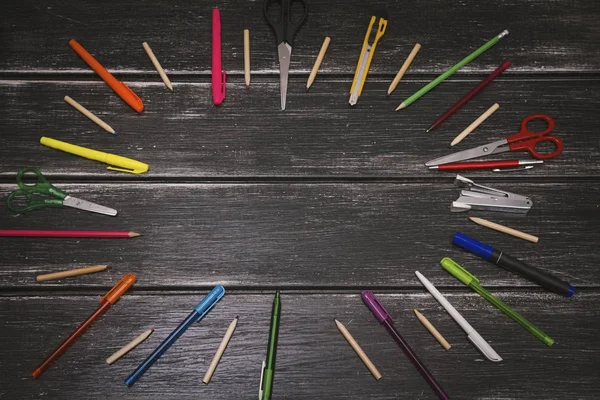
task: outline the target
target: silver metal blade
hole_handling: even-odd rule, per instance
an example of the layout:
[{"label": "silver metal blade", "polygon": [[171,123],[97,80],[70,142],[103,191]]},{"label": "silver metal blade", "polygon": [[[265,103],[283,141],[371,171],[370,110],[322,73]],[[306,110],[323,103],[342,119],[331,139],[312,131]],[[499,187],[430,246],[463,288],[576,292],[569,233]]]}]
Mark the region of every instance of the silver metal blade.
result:
[{"label": "silver metal blade", "polygon": [[70,196],[66,196],[63,201],[63,205],[66,206],[93,212],[111,216],[117,216],[117,210],[100,205],[84,200]]},{"label": "silver metal blade", "polygon": [[289,70],[292,47],[286,42],[281,42],[278,47],[278,52],[280,67],[280,85],[281,107],[282,110],[285,110],[286,104],[286,100],[288,81]]},{"label": "silver metal blade", "polygon": [[361,83],[365,78],[364,77],[366,70],[367,61],[371,52],[372,46],[368,43],[363,57],[360,61],[354,87],[349,100],[349,104],[353,106],[356,105],[357,101],[358,101]]},{"label": "silver metal blade", "polygon": [[508,146],[503,146],[507,144],[506,138],[501,140],[484,145],[455,153],[429,161],[424,165],[429,166],[439,165],[457,162],[480,157],[488,155],[501,153],[509,150]]}]

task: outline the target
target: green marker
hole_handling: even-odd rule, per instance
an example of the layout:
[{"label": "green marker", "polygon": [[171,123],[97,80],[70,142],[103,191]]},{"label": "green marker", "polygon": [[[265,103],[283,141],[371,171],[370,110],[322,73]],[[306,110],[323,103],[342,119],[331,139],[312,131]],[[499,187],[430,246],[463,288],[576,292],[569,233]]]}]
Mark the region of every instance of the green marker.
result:
[{"label": "green marker", "polygon": [[506,305],[480,285],[478,279],[450,258],[446,257],[439,262],[443,268],[463,283],[472,289],[486,300],[504,313],[510,318],[516,322],[545,344],[550,347],[555,341],[511,308]]},{"label": "green marker", "polygon": [[434,80],[421,89],[405,100],[397,107],[396,111],[405,108],[421,97],[450,76],[493,46],[501,39],[509,33],[506,29],[502,32],[493,38],[462,60],[456,64],[447,71],[440,75]]},{"label": "green marker", "polygon": [[277,291],[274,298],[272,312],[269,335],[268,345],[266,359],[263,363],[261,377],[261,383],[259,393],[259,398],[262,400],[270,400],[272,392],[276,356],[278,336],[280,321],[280,313],[281,309],[280,300],[280,292]]}]

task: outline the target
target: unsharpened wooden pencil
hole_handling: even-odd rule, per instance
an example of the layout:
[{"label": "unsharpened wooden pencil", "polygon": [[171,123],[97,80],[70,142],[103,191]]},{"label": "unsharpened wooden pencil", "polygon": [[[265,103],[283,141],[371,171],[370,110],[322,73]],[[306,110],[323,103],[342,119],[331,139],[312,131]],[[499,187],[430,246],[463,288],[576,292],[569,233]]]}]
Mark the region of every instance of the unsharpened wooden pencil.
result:
[{"label": "unsharpened wooden pencil", "polygon": [[493,105],[480,116],[466,128],[458,135],[453,140],[450,145],[453,146],[461,142],[462,140],[479,126],[497,110],[499,109],[499,105],[496,103]]},{"label": "unsharpened wooden pencil", "polygon": [[315,62],[308,79],[306,89],[308,90],[314,81],[321,64],[323,60],[331,40],[330,37],[326,37],[318,54],[318,56]]},{"label": "unsharpened wooden pencil", "polygon": [[468,217],[471,221],[494,230],[514,236],[521,239],[535,243],[538,243],[539,239],[538,237],[530,234],[525,233],[521,231],[498,224],[487,220],[482,218],[472,217]]},{"label": "unsharpened wooden pencil", "polygon": [[203,383],[208,384],[219,362],[234,332],[239,318],[236,316],[229,326],[215,354],[203,379]]},{"label": "unsharpened wooden pencil", "polygon": [[420,313],[417,309],[413,310],[419,320],[423,325],[437,340],[444,349],[447,350],[451,348],[451,346],[446,340],[439,332],[430,322],[427,318]]},{"label": "unsharpened wooden pencil", "polygon": [[117,132],[109,125],[103,121],[80,104],[68,96],[64,96],[64,100],[85,116],[102,128],[113,135],[117,135]]},{"label": "unsharpened wooden pencil", "polygon": [[142,44],[146,52],[153,64],[155,68],[158,72],[167,88],[171,90],[171,91],[175,91],[170,81],[161,65],[150,47],[147,42],[143,42]]},{"label": "unsharpened wooden pencil", "polygon": [[409,55],[405,61],[397,74],[391,83],[386,94],[390,95],[396,88],[398,84],[409,67],[417,54],[421,47],[420,43],[416,43]]},{"label": "unsharpened wooden pencil", "polygon": [[251,76],[250,57],[250,41],[249,30],[245,28],[244,33],[244,72],[246,87],[248,88],[250,85]]},{"label": "unsharpened wooden pencil", "polygon": [[151,328],[139,335],[130,342],[117,351],[105,360],[110,365],[112,364],[144,341],[154,332],[154,328]]},{"label": "unsharpened wooden pencil", "polygon": [[45,281],[62,279],[64,278],[98,272],[105,270],[109,266],[105,265],[95,265],[97,266],[92,266],[63,271],[53,273],[45,274],[40,275],[36,276],[36,281],[40,282]]},{"label": "unsharpened wooden pencil", "polygon": [[340,332],[351,346],[362,361],[377,381],[383,376],[381,374],[352,336],[344,325],[336,319],[334,319],[338,329]]}]

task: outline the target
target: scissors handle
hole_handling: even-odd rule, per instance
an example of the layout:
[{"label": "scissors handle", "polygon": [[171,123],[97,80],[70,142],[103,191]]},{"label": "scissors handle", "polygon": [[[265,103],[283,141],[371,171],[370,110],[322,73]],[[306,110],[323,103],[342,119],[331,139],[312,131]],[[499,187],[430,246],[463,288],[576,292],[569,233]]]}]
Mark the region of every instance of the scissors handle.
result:
[{"label": "scissors handle", "polygon": [[[35,193],[56,197],[62,200],[67,196],[67,194],[58,189],[48,182],[39,170],[31,167],[27,167],[21,169],[18,173],[16,178],[18,186],[23,192],[32,194]],[[36,175],[36,182],[29,184],[26,183],[24,178],[27,173],[32,173]]]},{"label": "scissors handle", "polygon": [[[305,0],[265,0],[263,11],[265,18],[276,36],[277,44],[285,42],[291,45],[296,33],[305,21],[308,14],[307,4],[306,4]],[[294,2],[302,4],[303,14],[299,20],[295,21],[292,14],[292,6]],[[280,8],[279,16],[277,20],[275,20],[269,17],[269,10],[273,3],[278,3]]]},{"label": "scissors handle", "polygon": [[[554,136],[548,136],[548,134],[554,130],[555,124],[554,120],[550,116],[543,114],[536,114],[526,117],[522,122],[520,132],[511,136],[507,137],[510,151],[528,151],[535,159],[549,159],[557,156],[563,151],[564,147],[562,140]],[[527,126],[529,122],[534,121],[535,120],[543,120],[547,122],[547,127],[543,131],[535,132],[529,130]],[[536,150],[536,146],[542,142],[551,142],[555,147],[554,151],[549,153],[541,153]]]},{"label": "scissors handle", "polygon": [[[36,195],[22,189],[18,189],[10,194],[7,200],[7,205],[10,211],[17,214],[21,214],[30,211],[47,207],[61,207],[64,201],[60,199],[53,199]],[[21,206],[17,205],[17,203],[25,203]]]}]

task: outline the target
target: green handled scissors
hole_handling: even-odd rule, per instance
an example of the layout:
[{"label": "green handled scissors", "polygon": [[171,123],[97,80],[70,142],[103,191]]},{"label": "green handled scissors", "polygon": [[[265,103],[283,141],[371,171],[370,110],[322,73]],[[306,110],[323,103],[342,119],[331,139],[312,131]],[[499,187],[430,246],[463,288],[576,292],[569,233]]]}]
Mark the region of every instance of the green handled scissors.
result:
[{"label": "green handled scissors", "polygon": [[[17,175],[17,183],[20,188],[11,193],[7,199],[8,207],[14,213],[22,213],[47,207],[57,207],[66,206],[111,216],[117,216],[117,210],[103,206],[84,200],[73,197],[58,189],[48,182],[38,169],[28,167],[21,169]],[[31,184],[26,184],[23,179],[26,173],[32,173],[36,175],[37,181]],[[23,206],[15,205],[15,200],[24,204]]]}]

